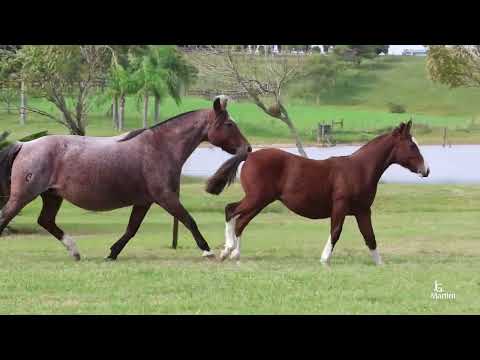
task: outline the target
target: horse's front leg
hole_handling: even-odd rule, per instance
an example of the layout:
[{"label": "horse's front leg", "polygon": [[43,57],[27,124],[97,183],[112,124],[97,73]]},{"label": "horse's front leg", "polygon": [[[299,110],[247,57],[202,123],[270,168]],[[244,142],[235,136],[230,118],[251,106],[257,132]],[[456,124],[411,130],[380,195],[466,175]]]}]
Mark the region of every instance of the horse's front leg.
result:
[{"label": "horse's front leg", "polygon": [[128,225],[126,230],[123,236],[116,242],[112,245],[110,249],[111,251],[109,256],[104,260],[116,260],[118,256],[130,239],[134,237],[138,230],[141,224],[151,205],[152,204],[148,204],[144,206],[133,206]]},{"label": "horse's front leg", "polygon": [[210,249],[208,244],[200,232],[196,223],[192,216],[188,212],[183,206],[179,200],[179,196],[177,192],[164,192],[155,198],[155,202],[180,221],[186,228],[190,230],[198,246],[203,252],[202,256],[207,257],[214,257],[214,253]]},{"label": "horse's front leg", "polygon": [[372,225],[371,220],[371,213],[370,209],[356,215],[356,219],[358,224],[359,229],[364,238],[365,242],[367,246],[370,250],[372,257],[376,265],[383,265],[382,260],[378,252],[377,245]]},{"label": "horse's front leg", "polygon": [[331,216],[331,226],[329,239],[328,239],[321,256],[321,263],[324,265],[329,265],[330,261],[335,245],[339,238],[342,231],[343,226],[347,211],[347,205],[343,200],[338,202],[334,203]]}]

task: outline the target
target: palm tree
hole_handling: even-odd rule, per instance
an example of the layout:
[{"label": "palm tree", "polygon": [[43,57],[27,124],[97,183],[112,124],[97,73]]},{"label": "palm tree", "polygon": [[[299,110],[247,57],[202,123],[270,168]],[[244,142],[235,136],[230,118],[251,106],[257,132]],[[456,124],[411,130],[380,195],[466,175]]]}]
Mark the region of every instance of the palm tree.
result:
[{"label": "palm tree", "polygon": [[113,51],[112,63],[109,76],[109,93],[112,97],[112,109],[113,125],[117,130],[122,131],[124,126],[126,96],[137,93],[140,86],[136,67],[138,60],[149,48],[145,45],[112,45],[111,48]]},{"label": "palm tree", "polygon": [[167,95],[173,98],[177,105],[181,104],[181,99],[184,92],[196,79],[197,69],[188,63],[180,52],[173,46],[151,46],[148,51],[144,56],[142,61],[143,85],[141,88],[141,94],[144,100],[144,125],[146,125],[148,114],[148,99],[151,94],[154,98],[154,123],[158,122],[160,115],[160,106],[161,102]]}]

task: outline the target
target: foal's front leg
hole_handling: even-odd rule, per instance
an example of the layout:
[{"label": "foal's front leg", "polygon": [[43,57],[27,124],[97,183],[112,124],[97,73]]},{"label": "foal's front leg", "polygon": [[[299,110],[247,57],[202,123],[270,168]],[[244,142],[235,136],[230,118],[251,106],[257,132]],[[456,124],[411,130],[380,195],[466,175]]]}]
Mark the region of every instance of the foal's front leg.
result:
[{"label": "foal's front leg", "polygon": [[370,209],[367,211],[363,212],[356,215],[356,219],[358,224],[359,229],[363,236],[366,244],[370,251],[373,259],[376,265],[384,265],[378,251],[375,237],[371,221],[371,213]]},{"label": "foal's front leg", "polygon": [[329,264],[335,245],[339,238],[342,231],[343,225],[345,219],[346,213],[346,204],[343,202],[338,202],[334,204],[331,216],[331,226],[329,239],[328,239],[321,256],[321,263],[324,265],[329,265]]}]

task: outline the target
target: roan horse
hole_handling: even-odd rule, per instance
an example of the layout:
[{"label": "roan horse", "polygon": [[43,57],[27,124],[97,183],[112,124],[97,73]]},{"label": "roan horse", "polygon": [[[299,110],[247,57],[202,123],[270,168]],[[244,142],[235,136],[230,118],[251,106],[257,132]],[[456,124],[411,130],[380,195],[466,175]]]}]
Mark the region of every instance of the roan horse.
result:
[{"label": "roan horse", "polygon": [[129,206],[133,206],[126,232],[110,249],[109,260],[115,260],[126,244],[136,233],[152,203],[158,204],[185,225],[191,232],[198,246],[203,252],[203,256],[214,256],[193,219],[178,199],[182,165],[201,142],[206,141],[232,154],[245,151],[251,151],[251,147],[227,112],[227,97],[219,96],[213,101],[213,108],[193,111],[181,114],[151,127],[133,131],[125,135],[113,137],[90,137],[53,135],[27,142],[14,144],[0,152],[0,181],[9,183],[1,187],[9,189],[9,198],[0,215],[0,233],[24,206],[40,195],[43,201],[43,207],[37,222],[64,244],[72,257],[79,261],[80,255],[73,239],[64,233],[55,223],[55,218],[64,199],[84,209],[95,211],[106,211]]},{"label": "roan horse", "polygon": [[223,261],[229,254],[231,259],[240,259],[240,238],[244,229],[250,221],[268,205],[278,199],[292,211],[304,217],[314,219],[331,218],[330,236],[324,248],[321,258],[323,264],[328,265],[335,245],[340,236],[345,217],[349,215],[355,216],[360,230],[376,264],[382,264],[371,222],[371,206],[374,200],[379,180],[386,169],[392,164],[398,164],[423,177],[427,177],[430,171],[420,152],[418,145],[410,133],[411,122],[403,123],[391,132],[377,137],[349,156],[332,157],[325,160],[311,160],[276,149],[264,149],[248,154],[238,154],[223,164],[207,183],[207,192],[218,195],[226,185],[234,181],[239,163],[245,161],[240,178],[246,196],[239,202],[228,204],[225,209],[226,222],[225,247],[220,256]]}]

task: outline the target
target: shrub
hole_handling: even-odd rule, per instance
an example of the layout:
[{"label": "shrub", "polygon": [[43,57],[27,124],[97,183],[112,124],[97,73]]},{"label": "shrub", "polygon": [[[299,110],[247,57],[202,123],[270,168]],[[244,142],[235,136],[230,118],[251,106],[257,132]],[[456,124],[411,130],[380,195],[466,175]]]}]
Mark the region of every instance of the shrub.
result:
[{"label": "shrub", "polygon": [[404,113],[406,112],[406,108],[405,106],[401,104],[397,104],[392,102],[389,102],[388,105],[389,111],[392,113]]}]

